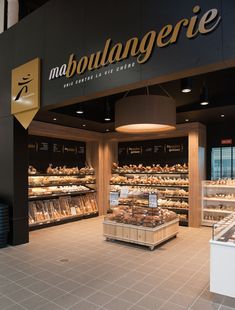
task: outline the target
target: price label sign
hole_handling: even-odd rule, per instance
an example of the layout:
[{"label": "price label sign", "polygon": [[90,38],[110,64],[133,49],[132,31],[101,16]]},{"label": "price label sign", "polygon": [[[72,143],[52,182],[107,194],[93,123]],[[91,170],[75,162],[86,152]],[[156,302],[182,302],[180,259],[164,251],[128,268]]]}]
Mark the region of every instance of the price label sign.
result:
[{"label": "price label sign", "polygon": [[119,192],[110,192],[110,206],[113,207],[118,206],[119,198]]},{"label": "price label sign", "polygon": [[152,208],[157,208],[158,206],[157,198],[157,194],[153,193],[155,194],[149,194],[149,207]]},{"label": "price label sign", "polygon": [[128,198],[129,191],[128,187],[124,186],[126,187],[122,187],[120,193],[120,198]]}]

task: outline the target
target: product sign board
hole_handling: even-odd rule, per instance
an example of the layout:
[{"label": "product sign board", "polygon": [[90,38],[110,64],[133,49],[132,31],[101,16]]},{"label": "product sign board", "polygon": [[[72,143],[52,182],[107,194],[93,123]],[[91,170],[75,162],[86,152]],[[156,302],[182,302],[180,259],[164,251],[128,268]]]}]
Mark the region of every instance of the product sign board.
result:
[{"label": "product sign board", "polygon": [[158,206],[157,194],[156,193],[153,193],[149,194],[149,207],[152,208],[157,208]]},{"label": "product sign board", "polygon": [[222,145],[232,145],[233,144],[233,140],[231,139],[222,139],[221,142]]},{"label": "product sign board", "polygon": [[39,151],[48,151],[49,149],[49,143],[47,142],[40,142],[38,148]]},{"label": "product sign board", "polygon": [[110,205],[111,207],[115,207],[118,206],[119,200],[119,192],[110,192]]},{"label": "product sign board", "polygon": [[120,198],[128,198],[129,190],[130,189],[126,186],[123,186],[121,189],[120,194]]},{"label": "product sign board", "polygon": [[53,153],[62,153],[63,151],[63,146],[62,145],[57,143],[53,143]]},{"label": "product sign board", "polygon": [[131,155],[138,154],[142,154],[142,147],[128,147],[127,152],[127,153]]},{"label": "product sign board", "polygon": [[160,164],[161,165],[173,165],[178,163],[183,164],[188,162],[188,137],[179,137],[177,138],[173,138],[153,140],[138,141],[120,142],[118,146],[118,161],[120,165],[126,165],[132,164],[137,165],[141,164],[146,165]]},{"label": "product sign board", "polygon": [[27,129],[36,114],[39,110],[40,106],[40,62],[39,57],[33,60],[12,70],[12,88],[11,99],[12,97],[11,106],[11,114],[15,116],[25,129]]}]

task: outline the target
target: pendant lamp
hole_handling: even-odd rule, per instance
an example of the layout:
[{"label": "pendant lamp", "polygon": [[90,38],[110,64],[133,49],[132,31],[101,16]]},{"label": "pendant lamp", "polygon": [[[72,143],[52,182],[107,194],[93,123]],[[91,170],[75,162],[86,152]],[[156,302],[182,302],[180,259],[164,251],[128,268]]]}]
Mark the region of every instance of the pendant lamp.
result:
[{"label": "pendant lamp", "polygon": [[115,111],[115,127],[116,131],[126,133],[149,133],[165,131],[171,130],[175,129],[176,123],[176,109],[174,101],[172,98],[166,96],[152,95],[141,95],[137,96],[131,96],[125,97],[116,102]]}]

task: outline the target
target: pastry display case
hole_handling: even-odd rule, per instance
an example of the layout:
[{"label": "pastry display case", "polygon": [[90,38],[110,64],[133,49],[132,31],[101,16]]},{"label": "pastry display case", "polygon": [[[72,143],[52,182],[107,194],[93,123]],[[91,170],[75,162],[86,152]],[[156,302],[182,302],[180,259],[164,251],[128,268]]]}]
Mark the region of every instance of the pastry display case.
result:
[{"label": "pastry display case", "polygon": [[235,247],[235,212],[234,212],[225,217],[220,221],[212,225],[212,240],[222,242],[229,243],[227,242],[234,244]]},{"label": "pastry display case", "polygon": [[98,215],[98,210],[95,191],[95,180],[94,169],[91,167],[87,167],[79,169],[76,167],[72,168],[62,167],[53,168],[50,164],[46,172],[40,172],[31,166],[29,167],[28,186],[29,212],[29,227],[39,227],[52,224],[58,222],[62,222],[74,220],[89,216],[93,216]]},{"label": "pastry display case", "polygon": [[188,226],[189,201],[189,191],[188,168],[187,164],[181,165],[178,164],[170,167],[168,166],[161,167],[160,165],[145,166],[141,165],[132,165],[120,167],[116,164],[113,164],[112,171],[112,176],[110,182],[110,191],[119,193],[118,202],[119,205],[131,205],[146,206],[148,203],[148,193],[156,193],[158,198],[158,205],[163,209],[168,209],[177,213],[180,219],[180,225]]},{"label": "pastry display case", "polygon": [[213,224],[212,234],[212,238],[210,242],[210,290],[211,292],[235,298],[235,288],[234,284],[235,270],[234,266],[235,254],[235,211],[217,223]]},{"label": "pastry display case", "polygon": [[202,186],[202,225],[210,226],[226,217],[233,212],[235,212],[235,180],[221,179],[222,180],[207,181],[203,181]]}]

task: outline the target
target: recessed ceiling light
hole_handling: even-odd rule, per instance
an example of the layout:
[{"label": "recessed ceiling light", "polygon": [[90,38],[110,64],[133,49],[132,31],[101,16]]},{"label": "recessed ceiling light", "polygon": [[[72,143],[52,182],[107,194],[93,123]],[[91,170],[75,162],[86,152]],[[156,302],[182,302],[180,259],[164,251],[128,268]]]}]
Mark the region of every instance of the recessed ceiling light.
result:
[{"label": "recessed ceiling light", "polygon": [[57,119],[58,118],[53,118],[53,121],[56,121]]},{"label": "recessed ceiling light", "polygon": [[185,122],[189,122],[189,119],[185,119]]},{"label": "recessed ceiling light", "polygon": [[201,104],[199,105],[205,106],[209,104],[209,102],[207,101],[203,101],[199,103]]},{"label": "recessed ceiling light", "polygon": [[221,117],[224,118],[226,116],[223,114],[221,114]]},{"label": "recessed ceiling light", "polygon": [[109,117],[105,117],[104,120],[106,121],[110,121],[112,119]]},{"label": "recessed ceiling light", "polygon": [[86,124],[81,125],[84,127],[86,127]]},{"label": "recessed ceiling light", "polygon": [[77,110],[76,113],[79,114],[83,114],[85,112],[82,110]]}]

